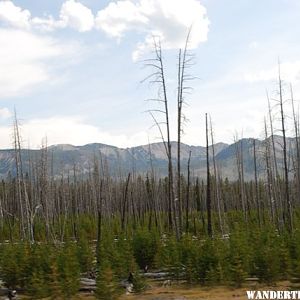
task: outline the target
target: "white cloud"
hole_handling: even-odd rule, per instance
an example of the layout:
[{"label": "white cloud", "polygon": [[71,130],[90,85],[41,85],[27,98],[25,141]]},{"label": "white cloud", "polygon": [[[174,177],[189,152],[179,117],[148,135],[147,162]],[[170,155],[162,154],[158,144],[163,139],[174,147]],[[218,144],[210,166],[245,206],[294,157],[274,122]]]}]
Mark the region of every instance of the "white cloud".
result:
[{"label": "white cloud", "polygon": [[136,2],[125,0],[110,3],[107,7],[99,11],[96,18],[96,27],[102,30],[110,36],[119,39],[128,31],[133,30],[146,35],[144,42],[138,44],[137,48],[132,57],[136,59],[146,51],[152,43],[152,36],[159,36],[163,43],[163,47],[167,49],[179,48],[183,46],[189,29],[192,25],[192,30],[189,48],[196,48],[202,42],[206,42],[209,26],[209,21],[206,15],[206,9],[198,0],[163,0],[140,0]]},{"label": "white cloud", "polygon": [[64,3],[63,4],[60,13],[60,21],[64,27],[68,26],[77,30],[80,32],[88,31],[92,29],[94,25],[94,17],[92,11],[88,8],[80,3],[73,0],[69,0]]},{"label": "white cloud", "polygon": [[9,0],[5,1],[1,0],[0,3],[0,21],[17,28],[28,29],[32,26],[38,28],[45,30],[52,30],[60,28],[64,28],[69,27],[79,31],[80,32],[84,32],[93,29],[94,25],[94,16],[91,10],[79,2],[72,0],[68,0],[63,3],[60,12],[58,20],[54,19],[53,16],[49,15],[45,17],[36,17],[32,18],[29,10],[16,6],[13,2]]},{"label": "white cloud", "polygon": [[0,98],[14,96],[24,92],[29,88],[46,81],[52,78],[53,62],[51,65],[47,63],[49,59],[64,57],[75,51],[60,41],[47,37],[42,37],[26,31],[7,29],[0,29],[0,84]]},{"label": "white cloud", "polygon": [[96,27],[104,31],[110,36],[120,39],[126,31],[134,29],[138,27],[142,24],[144,25],[148,23],[148,19],[143,13],[140,6],[139,7],[131,1],[127,0],[124,1],[112,2],[104,9],[99,11],[96,18]]},{"label": "white cloud", "polygon": [[[127,147],[144,143],[147,138],[146,132],[139,132],[131,136],[123,135],[113,135],[85,122],[81,117],[58,116],[41,119],[33,119],[23,123],[20,128],[21,135],[23,140],[23,147],[28,147],[29,143],[31,148],[40,148],[43,138],[47,137],[47,145],[60,144],[64,144],[83,145],[89,143],[99,142],[122,147]],[[11,137],[12,128],[8,126],[0,126],[0,148],[10,148],[12,144]]]},{"label": "white cloud", "polygon": [[36,17],[31,20],[31,23],[36,27],[42,29],[51,31],[52,30],[64,28],[71,28],[76,30],[80,32],[84,32],[92,30],[94,27],[94,16],[91,10],[79,2],[72,0],[68,0],[63,3],[60,12],[58,21],[50,15],[43,18]]},{"label": "white cloud", "polygon": [[28,10],[24,10],[21,8],[17,6],[11,1],[0,1],[0,21],[1,21],[7,24],[15,27],[28,29],[30,26],[30,22],[31,14]]},{"label": "white cloud", "polygon": [[5,120],[11,117],[12,115],[11,111],[7,108],[0,108],[0,119]]},{"label": "white cloud", "polygon": [[153,36],[159,37],[163,43],[164,49],[171,49],[183,47],[189,29],[192,25],[189,48],[195,48],[202,42],[206,42],[209,26],[209,21],[206,14],[206,8],[197,0],[123,0],[111,2],[104,8],[98,12],[95,18],[91,10],[76,0],[68,0],[63,3],[59,14],[59,18],[57,19],[50,15],[32,18],[30,12],[14,5],[12,1],[9,0],[0,2],[0,21],[3,21],[13,26],[24,28],[38,28],[44,30],[52,30],[64,28],[72,28],[80,32],[84,32],[89,31],[95,28],[103,31],[108,35],[119,40],[129,31],[134,31],[144,36],[144,41],[139,43],[133,54],[135,60],[152,46],[152,40]]},{"label": "white cloud", "polygon": [[31,20],[32,25],[43,30],[51,31],[56,29],[67,28],[69,27],[76,30],[80,32],[84,32],[92,30],[94,27],[94,16],[91,10],[79,2],[72,0],[68,0],[63,3],[60,12],[58,20],[54,19],[53,16],[49,15],[45,17],[41,18],[40,17],[36,17]]},{"label": "white cloud", "polygon": [[[272,67],[256,71],[249,72],[244,74],[244,79],[249,82],[267,81],[274,80],[278,79],[278,66],[274,66]],[[292,83],[300,80],[300,60],[295,61],[283,63],[280,66],[281,76],[283,80],[288,82],[292,82]]]},{"label": "white cloud", "polygon": [[60,21],[55,20],[52,15],[49,15],[43,18],[37,17],[32,18],[31,23],[33,26],[39,29],[47,31],[52,31],[56,29],[64,27],[65,25]]}]

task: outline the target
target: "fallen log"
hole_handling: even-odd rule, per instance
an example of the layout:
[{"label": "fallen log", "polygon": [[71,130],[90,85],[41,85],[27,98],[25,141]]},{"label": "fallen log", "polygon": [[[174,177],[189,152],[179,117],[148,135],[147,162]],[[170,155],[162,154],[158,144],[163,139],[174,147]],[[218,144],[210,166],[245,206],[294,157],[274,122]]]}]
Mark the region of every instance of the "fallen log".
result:
[{"label": "fallen log", "polygon": [[95,279],[85,278],[81,278],[80,280],[80,284],[84,286],[96,286],[96,281]]},{"label": "fallen log", "polygon": [[165,278],[170,276],[170,273],[168,272],[147,272],[149,273],[145,273],[142,275],[146,278],[155,279],[160,279]]}]

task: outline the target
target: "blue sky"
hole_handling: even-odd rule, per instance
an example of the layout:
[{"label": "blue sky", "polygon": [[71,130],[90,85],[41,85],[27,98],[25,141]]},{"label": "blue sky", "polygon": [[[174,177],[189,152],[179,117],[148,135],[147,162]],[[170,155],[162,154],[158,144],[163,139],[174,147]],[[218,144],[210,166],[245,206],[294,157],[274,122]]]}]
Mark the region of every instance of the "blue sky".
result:
[{"label": "blue sky", "polygon": [[[157,87],[141,82],[151,70],[143,68],[142,60],[151,57],[151,35],[161,36],[166,67],[173,134],[176,130],[176,68],[178,48],[184,46],[184,38],[191,23],[194,23],[191,39],[191,52],[195,54],[195,64],[189,72],[198,79],[192,83],[193,91],[187,98],[188,105],[184,113],[189,120],[182,140],[189,144],[204,145],[204,115],[207,111],[212,116],[216,141],[231,142],[236,133],[245,137],[263,137],[263,120],[268,107],[264,90],[268,89],[271,96],[276,98],[276,83],[277,61],[280,56],[283,79],[286,83],[286,99],[289,99],[288,84],[293,83],[296,100],[300,92],[299,84],[300,78],[300,3],[296,0],[145,0],[98,1],[92,0],[54,0],[48,1],[16,0],[12,1],[0,1],[0,148],[11,147],[12,113],[15,106],[22,125],[23,145],[38,148],[46,136],[48,144],[67,143],[79,145],[94,142],[99,142],[125,147],[158,141],[158,130],[151,127],[152,119],[145,111],[155,107],[144,100],[157,94]],[[285,106],[290,110],[288,101]]]}]

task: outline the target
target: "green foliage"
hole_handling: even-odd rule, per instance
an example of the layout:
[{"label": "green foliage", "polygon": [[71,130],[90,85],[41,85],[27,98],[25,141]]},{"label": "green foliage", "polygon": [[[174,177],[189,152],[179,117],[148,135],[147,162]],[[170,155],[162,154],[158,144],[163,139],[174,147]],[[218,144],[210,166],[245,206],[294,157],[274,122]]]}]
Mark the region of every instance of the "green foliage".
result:
[{"label": "green foliage", "polygon": [[157,237],[155,233],[145,230],[138,230],[133,237],[133,250],[134,256],[140,268],[144,269],[146,266],[151,267],[153,266],[155,257],[157,251],[158,245]]},{"label": "green foliage", "polygon": [[26,281],[27,273],[27,267],[29,255],[29,249],[27,244],[19,243],[21,244],[11,244],[3,246],[2,250],[1,265],[1,279],[5,282],[6,286],[10,288],[23,287]]},{"label": "green foliage", "polygon": [[244,281],[247,275],[244,269],[243,262],[241,257],[238,253],[231,258],[230,274],[230,278],[231,280],[235,285],[236,287],[240,287]]},{"label": "green foliage", "polygon": [[273,234],[266,231],[260,234],[256,239],[256,249],[253,249],[253,260],[255,268],[255,272],[260,281],[263,282],[272,283],[279,279],[280,275],[280,260],[278,254],[279,250],[278,249],[278,242],[277,237]]},{"label": "green foliage", "polygon": [[200,283],[204,284],[208,279],[209,271],[211,274],[212,270],[215,270],[218,264],[218,260],[216,254],[213,242],[209,239],[207,239],[201,247],[200,249],[201,251],[198,256],[197,259],[197,269]]},{"label": "green foliage", "polygon": [[102,248],[98,251],[101,251],[101,259],[99,267],[98,265],[96,284],[96,297],[97,299],[106,300],[112,300],[117,299],[117,298],[119,294],[119,288],[117,282],[117,281],[110,263],[103,248]]},{"label": "green foliage", "polygon": [[[254,212],[249,218],[249,223],[246,227],[241,211],[227,212],[227,225],[230,230],[229,238],[223,238],[216,232],[213,239],[207,237],[202,221],[197,212],[193,212],[195,223],[190,226],[195,228],[197,235],[185,234],[178,241],[175,235],[170,232],[163,234],[153,225],[151,231],[148,230],[148,215],[141,223],[128,218],[126,232],[121,232],[119,215],[103,224],[101,246],[98,254],[93,240],[96,235],[96,222],[89,220],[87,216],[78,216],[83,225],[78,227],[78,241],[67,237],[72,235],[72,220],[66,220],[65,242],[53,244],[42,241],[34,244],[20,243],[3,243],[0,247],[0,267],[1,277],[7,287],[16,288],[24,288],[31,299],[39,299],[43,297],[71,299],[77,292],[79,288],[80,273],[86,273],[97,268],[97,299],[116,299],[120,292],[119,281],[126,279],[130,273],[134,274],[134,292],[139,292],[143,290],[146,284],[140,270],[147,266],[151,269],[159,269],[170,273],[173,280],[184,280],[190,284],[212,285],[223,284],[241,286],[247,277],[257,277],[261,282],[270,283],[295,277],[300,278],[300,233],[297,227],[292,233],[276,231],[273,225],[267,222],[259,228]],[[45,239],[43,232],[45,224],[37,217],[36,230],[36,237],[41,240]],[[101,263],[96,267],[95,258],[97,253]],[[167,220],[166,215],[162,214],[157,216],[161,220]],[[218,217],[212,214],[216,226]]]},{"label": "green foliage", "polygon": [[77,293],[79,288],[80,271],[80,267],[76,255],[76,247],[73,245],[68,243],[62,247],[58,253],[57,261],[59,278],[60,286],[64,296],[68,299]]},{"label": "green foliage", "polygon": [[30,295],[32,299],[40,299],[48,296],[50,292],[49,289],[48,282],[46,282],[45,278],[45,274],[40,270],[38,271],[34,271],[32,272],[28,281],[27,287],[27,291],[29,295]]},{"label": "green foliage", "polygon": [[136,270],[133,274],[133,290],[135,293],[139,293],[143,291],[144,290],[146,286],[146,282],[144,278],[144,277],[141,276],[139,271],[137,268]]},{"label": "green foliage", "polygon": [[130,240],[127,239],[124,235],[120,235],[113,243],[113,247],[110,252],[109,254],[111,263],[113,268],[119,279],[122,279],[127,278],[129,273],[133,273],[136,268],[136,263],[133,254],[132,244]]},{"label": "green foliage", "polygon": [[77,246],[77,256],[80,267],[80,271],[83,272],[81,273],[90,271],[93,267],[93,255],[91,245],[90,245],[88,240],[83,236],[81,236]]},{"label": "green foliage", "polygon": [[181,258],[180,247],[176,240],[175,236],[170,236],[164,235],[161,243],[158,243],[158,248],[155,259],[155,265],[156,265],[160,268],[164,268],[171,271],[171,275],[172,275],[174,279],[179,279],[180,274],[182,267],[181,262]]}]

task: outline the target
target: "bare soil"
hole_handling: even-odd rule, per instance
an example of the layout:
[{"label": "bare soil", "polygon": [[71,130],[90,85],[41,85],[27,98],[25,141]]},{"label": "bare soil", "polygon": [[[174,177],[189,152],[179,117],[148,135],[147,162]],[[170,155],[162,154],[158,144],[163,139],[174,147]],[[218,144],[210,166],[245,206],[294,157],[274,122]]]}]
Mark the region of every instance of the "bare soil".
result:
[{"label": "bare soil", "polygon": [[184,300],[191,300],[189,299],[198,300],[228,300],[232,299],[237,300],[247,300],[246,291],[249,290],[286,290],[291,288],[289,282],[280,282],[275,286],[271,286],[261,285],[257,284],[246,287],[238,288],[233,288],[221,286],[219,287],[189,287],[185,286],[159,287],[155,287],[147,291],[140,295],[129,295],[131,296],[123,295],[120,300]]},{"label": "bare soil", "polygon": [[[247,300],[246,291],[249,290],[298,290],[300,286],[295,286],[287,281],[280,282],[275,285],[264,285],[256,283],[238,288],[224,286],[204,287],[180,285],[174,285],[166,287],[162,287],[161,284],[154,283],[144,292],[140,294],[136,294],[126,295],[125,293],[118,298],[120,300]],[[96,298],[90,293],[82,293],[69,300],[95,300]],[[29,299],[25,297],[20,297],[17,299]]]}]

